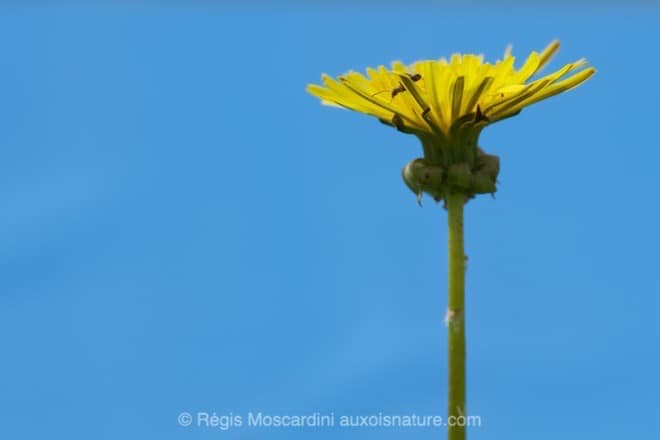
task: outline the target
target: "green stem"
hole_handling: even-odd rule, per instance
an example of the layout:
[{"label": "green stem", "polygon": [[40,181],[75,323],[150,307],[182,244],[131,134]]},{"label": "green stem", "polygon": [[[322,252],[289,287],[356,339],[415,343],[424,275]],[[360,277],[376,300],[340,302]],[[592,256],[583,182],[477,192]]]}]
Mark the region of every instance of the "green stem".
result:
[{"label": "green stem", "polygon": [[448,242],[449,247],[448,264],[448,288],[449,294],[447,315],[448,339],[448,440],[466,440],[466,426],[456,426],[456,420],[464,422],[466,418],[458,416],[466,416],[465,395],[466,397],[465,368],[466,351],[465,344],[465,320],[464,303],[465,281],[465,264],[463,222],[463,210],[466,199],[466,195],[459,193],[452,193],[445,198],[448,212]]}]

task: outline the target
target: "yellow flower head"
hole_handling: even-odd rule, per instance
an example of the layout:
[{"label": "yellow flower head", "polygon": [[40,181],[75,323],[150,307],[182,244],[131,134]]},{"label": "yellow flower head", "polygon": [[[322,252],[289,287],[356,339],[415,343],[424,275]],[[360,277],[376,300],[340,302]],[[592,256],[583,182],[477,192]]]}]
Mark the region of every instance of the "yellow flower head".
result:
[{"label": "yellow flower head", "polygon": [[[554,41],[540,53],[532,52],[520,68],[514,66],[515,59],[507,49],[503,59],[493,64],[484,62],[482,56],[470,54],[454,54],[449,61],[445,59],[418,61],[408,66],[394,61],[390,70],[384,66],[367,69],[367,75],[351,71],[334,79],[326,74],[322,76],[323,86],[311,84],[307,87],[308,92],[321,99],[324,104],[333,105],[371,115],[403,132],[415,134],[421,139],[428,165],[440,166],[446,176],[452,166],[458,164],[473,171],[484,153],[479,150],[477,142],[481,129],[489,124],[517,114],[525,107],[580,85],[596,71],[593,67],[587,67],[584,59],[566,65],[553,73],[531,80],[547,63],[559,48],[559,41]],[[412,189],[419,194],[423,190],[441,198],[437,191],[420,188]],[[446,178],[438,178],[445,183]]]}]

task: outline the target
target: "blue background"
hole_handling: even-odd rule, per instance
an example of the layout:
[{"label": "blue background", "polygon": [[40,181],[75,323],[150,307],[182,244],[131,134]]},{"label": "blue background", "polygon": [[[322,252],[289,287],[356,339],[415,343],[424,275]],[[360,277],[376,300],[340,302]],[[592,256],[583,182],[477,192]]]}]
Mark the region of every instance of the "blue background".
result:
[{"label": "blue background", "polygon": [[497,200],[482,196],[469,203],[466,214],[468,269],[469,414],[481,416],[483,426],[471,429],[471,439],[654,438],[660,399],[658,330],[659,154],[657,139],[658,9],[556,5],[555,10],[516,6],[448,10],[421,3],[414,6],[254,4],[245,7],[200,5],[85,6],[74,3],[64,6],[1,7],[0,29],[0,437],[10,439],[190,439],[194,438],[261,439],[435,439],[444,437],[443,429],[220,429],[177,426],[180,411],[243,415],[252,410],[273,414],[445,414],[446,212],[427,198],[421,210],[399,176],[402,165],[421,154],[417,139],[396,132],[365,116],[322,106],[303,89],[323,72],[334,74],[400,59],[406,62],[463,52],[477,52],[494,61],[511,42],[520,58],[558,36],[564,43],[551,68],[586,55],[599,73],[575,91],[532,107],[484,132],[480,145],[503,159]]}]

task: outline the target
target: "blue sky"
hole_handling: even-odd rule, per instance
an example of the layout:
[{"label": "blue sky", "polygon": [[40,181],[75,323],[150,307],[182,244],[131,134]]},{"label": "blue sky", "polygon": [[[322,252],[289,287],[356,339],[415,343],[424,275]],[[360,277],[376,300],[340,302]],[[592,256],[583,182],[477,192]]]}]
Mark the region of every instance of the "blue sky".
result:
[{"label": "blue sky", "polygon": [[359,114],[323,107],[303,90],[323,72],[334,74],[400,59],[407,62],[459,52],[479,52],[494,61],[510,42],[521,57],[557,37],[564,43],[552,67],[586,56],[599,72],[586,85],[486,129],[479,144],[502,160],[497,198],[478,197],[466,209],[468,363],[468,412],[482,417],[482,426],[469,431],[471,439],[653,438],[660,397],[658,333],[659,161],[656,136],[658,9],[649,8],[503,8],[443,9],[439,7],[307,6],[92,6],[4,6],[0,11],[0,207],[0,438],[137,439],[442,438],[443,429],[217,429],[178,426],[180,412],[246,415],[249,411],[273,414],[445,414],[446,212],[427,199],[421,210],[399,176],[402,165],[422,154],[418,142]]}]

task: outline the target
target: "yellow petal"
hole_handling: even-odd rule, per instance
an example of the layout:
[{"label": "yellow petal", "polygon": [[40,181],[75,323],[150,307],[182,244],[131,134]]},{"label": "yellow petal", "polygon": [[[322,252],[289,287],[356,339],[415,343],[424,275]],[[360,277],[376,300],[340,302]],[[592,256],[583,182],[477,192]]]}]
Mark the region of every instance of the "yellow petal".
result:
[{"label": "yellow petal", "polygon": [[541,53],[539,59],[539,63],[537,68],[535,72],[537,72],[543,68],[552,57],[558,50],[560,46],[559,40],[553,40]]},{"label": "yellow petal", "polygon": [[538,53],[532,52],[527,59],[525,63],[517,73],[518,79],[519,81],[524,82],[537,72],[540,62],[540,58]]},{"label": "yellow petal", "polygon": [[570,77],[555,83],[545,88],[522,103],[521,107],[528,106],[535,103],[576,87],[589,78],[596,72],[595,68],[591,67],[579,72]]}]

